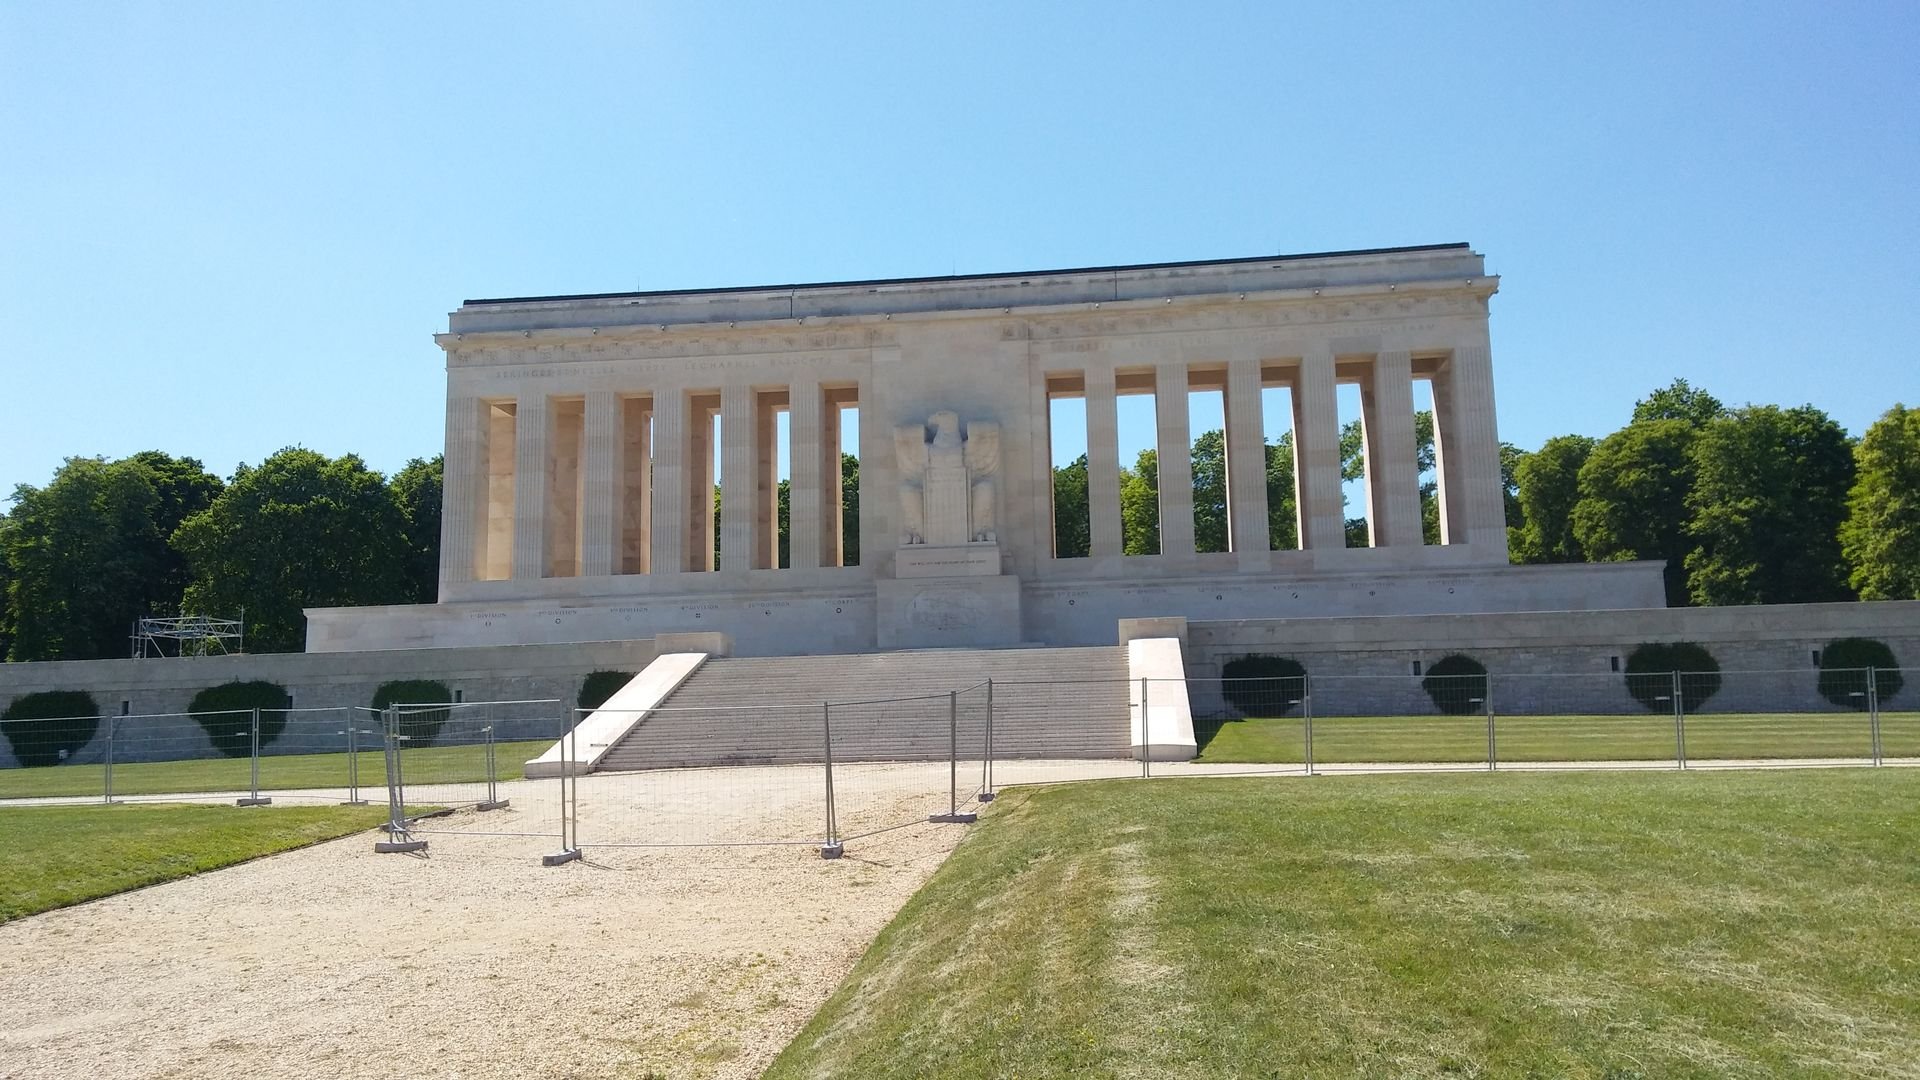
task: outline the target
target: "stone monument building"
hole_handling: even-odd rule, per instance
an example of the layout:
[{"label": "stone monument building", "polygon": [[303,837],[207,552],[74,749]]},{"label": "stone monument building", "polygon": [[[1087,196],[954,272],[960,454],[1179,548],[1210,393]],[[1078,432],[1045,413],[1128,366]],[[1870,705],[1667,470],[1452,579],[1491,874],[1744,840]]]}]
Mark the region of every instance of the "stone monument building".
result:
[{"label": "stone monument building", "polygon": [[[1117,619],[1181,616],[1202,620],[1580,610],[1663,606],[1657,563],[1522,567],[1508,565],[1487,316],[1498,282],[1464,243],[1352,252],[938,278],[466,301],[437,340],[447,359],[445,486],[439,603],[426,606],[309,610],[309,652],[632,640],[679,632],[722,631],[741,655],[825,654],[922,647],[1113,644]],[[1158,553],[1123,555],[1118,398],[1151,394],[1158,463]],[[1089,556],[1055,555],[1050,416],[1058,399],[1083,401],[1087,444]],[[1224,399],[1228,550],[1196,551],[1188,394],[1215,390]],[[1349,547],[1342,498],[1338,385],[1357,384],[1365,439],[1367,547]],[[1276,408],[1294,435],[1298,548],[1271,549],[1265,442]],[[1412,389],[1429,382],[1435,416],[1440,544],[1423,543]],[[842,490],[843,435],[857,425],[858,492]],[[778,462],[791,462],[786,529],[780,527]]]}]

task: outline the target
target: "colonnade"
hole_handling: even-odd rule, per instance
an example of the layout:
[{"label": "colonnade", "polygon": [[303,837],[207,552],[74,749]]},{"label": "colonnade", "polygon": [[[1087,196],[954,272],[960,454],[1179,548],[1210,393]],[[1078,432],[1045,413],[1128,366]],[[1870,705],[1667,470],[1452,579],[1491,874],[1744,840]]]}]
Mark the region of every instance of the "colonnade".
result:
[{"label": "colonnade", "polygon": [[1250,356],[1212,364],[1173,360],[1140,367],[1118,362],[1045,374],[1048,396],[1084,396],[1086,406],[1090,554],[1097,557],[1122,553],[1117,399],[1125,394],[1152,393],[1155,399],[1160,554],[1179,556],[1195,552],[1188,393],[1217,389],[1224,397],[1229,550],[1243,552],[1269,550],[1263,388],[1285,385],[1291,392],[1299,542],[1307,550],[1346,547],[1336,386],[1354,382],[1360,389],[1365,447],[1367,510],[1374,547],[1403,548],[1423,545],[1412,384],[1417,379],[1430,379],[1434,396],[1436,469],[1439,475],[1441,543],[1504,545],[1504,516],[1488,352],[1484,345],[1429,353],[1407,351],[1339,352],[1329,343],[1292,358],[1266,359]]},{"label": "colonnade", "polygon": [[[441,575],[442,584],[483,580],[580,577],[772,568],[779,566],[777,416],[787,412],[790,443],[788,565],[796,569],[840,565],[845,555],[841,526],[841,410],[859,406],[857,384],[774,387],[744,385],[692,390],[553,392],[544,387],[525,389],[513,398],[457,396],[448,400]],[[722,525],[716,561],[712,498],[715,475],[714,417],[719,416]]]}]

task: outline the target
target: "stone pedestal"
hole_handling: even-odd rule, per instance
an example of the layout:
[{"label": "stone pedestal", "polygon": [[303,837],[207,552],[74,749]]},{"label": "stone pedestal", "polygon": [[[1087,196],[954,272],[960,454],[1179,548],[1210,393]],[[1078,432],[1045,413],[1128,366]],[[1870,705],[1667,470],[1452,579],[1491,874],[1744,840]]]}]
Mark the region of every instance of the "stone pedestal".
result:
[{"label": "stone pedestal", "polygon": [[1017,576],[997,574],[992,576],[909,578],[877,581],[877,644],[880,649],[1007,647],[1022,643],[1021,590]]}]

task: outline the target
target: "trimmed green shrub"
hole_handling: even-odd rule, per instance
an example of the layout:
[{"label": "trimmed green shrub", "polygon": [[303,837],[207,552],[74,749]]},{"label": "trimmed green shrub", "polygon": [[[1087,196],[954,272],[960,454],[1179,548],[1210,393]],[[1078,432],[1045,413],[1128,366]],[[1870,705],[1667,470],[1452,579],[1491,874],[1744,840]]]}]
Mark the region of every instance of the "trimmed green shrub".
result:
[{"label": "trimmed green shrub", "polygon": [[0,716],[0,726],[18,763],[24,767],[56,766],[89,743],[97,732],[100,720],[98,706],[91,694],[83,691],[44,691],[24,695],[14,700]]},{"label": "trimmed green shrub", "polygon": [[433,680],[395,680],[380,684],[372,698],[371,708],[382,711],[392,704],[402,706],[396,720],[396,734],[404,738],[410,747],[429,746],[435,743],[450,713],[448,708],[426,709],[404,708],[410,705],[442,705],[452,701],[452,691],[443,683]]},{"label": "trimmed green shrub", "polygon": [[252,709],[260,709],[259,740],[262,750],[279,737],[286,725],[288,693],[283,686],[267,681],[235,681],[205,689],[196,694],[189,705],[189,712],[204,731],[215,750],[228,757],[249,757],[252,750]]},{"label": "trimmed green shrub", "polygon": [[1878,701],[1883,705],[1898,694],[1904,684],[1897,662],[1890,648],[1882,641],[1862,638],[1847,638],[1829,642],[1821,652],[1818,686],[1820,694],[1834,704],[1862,711],[1868,709],[1866,669],[1873,668]]},{"label": "trimmed green shrub", "polygon": [[598,709],[616,692],[634,678],[635,672],[607,670],[593,671],[585,678],[577,696],[577,707],[586,710]]},{"label": "trimmed green shrub", "polygon": [[1284,717],[1294,710],[1304,696],[1306,687],[1306,670],[1300,662],[1290,657],[1249,654],[1227,662],[1222,666],[1222,697],[1243,716]]},{"label": "trimmed green shrub", "polygon": [[1487,693],[1487,669],[1476,660],[1461,654],[1450,654],[1431,665],[1421,685],[1441,712],[1450,715],[1465,715],[1483,712]]},{"label": "trimmed green shrub", "polygon": [[1720,689],[1722,682],[1717,661],[1704,646],[1691,642],[1644,643],[1636,647],[1627,658],[1625,679],[1629,694],[1652,712],[1672,712],[1673,672],[1681,672],[1681,698],[1685,711],[1694,712]]}]

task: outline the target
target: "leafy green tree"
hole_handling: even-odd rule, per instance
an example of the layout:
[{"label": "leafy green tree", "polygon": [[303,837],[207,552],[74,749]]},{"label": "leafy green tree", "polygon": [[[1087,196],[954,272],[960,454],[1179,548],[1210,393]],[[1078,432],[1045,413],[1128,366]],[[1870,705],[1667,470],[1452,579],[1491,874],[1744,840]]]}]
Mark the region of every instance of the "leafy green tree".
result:
[{"label": "leafy green tree", "polygon": [[1632,415],[1632,422],[1636,423],[1657,420],[1680,420],[1697,427],[1725,415],[1726,410],[1719,400],[1704,390],[1693,388],[1685,378],[1677,378],[1666,387],[1656,390],[1636,403]]},{"label": "leafy green tree", "polygon": [[109,462],[101,458],[69,458],[44,489],[20,484],[3,538],[11,576],[7,614],[10,659],[22,661],[101,658],[126,655],[130,632],[157,580],[164,575],[165,544],[154,521],[160,500],[148,469],[130,460]]},{"label": "leafy green tree", "polygon": [[206,509],[224,488],[223,480],[205,470],[201,461],[188,457],[174,457],[155,449],[134,454],[128,460],[144,468],[154,488],[157,500],[153,512],[153,532],[149,545],[156,572],[143,598],[143,614],[172,614],[180,611],[180,604],[190,577],[186,561],[170,544],[171,535],[187,518]]},{"label": "leafy green tree", "polygon": [[1195,552],[1228,552],[1230,529],[1227,495],[1227,464],[1224,434],[1217,428],[1202,433],[1194,440],[1190,452],[1191,473],[1194,487],[1193,506]]},{"label": "leafy green tree", "polygon": [[1123,537],[1123,553],[1127,555],[1155,554],[1159,552],[1158,485],[1157,452],[1153,449],[1143,449],[1137,456],[1133,469],[1122,468],[1120,475],[1121,510]]},{"label": "leafy green tree", "polygon": [[432,603],[437,599],[443,480],[443,457],[437,454],[429,459],[411,458],[387,485],[401,511],[406,550],[407,603]]},{"label": "leafy green tree", "polygon": [[452,691],[443,683],[436,680],[413,679],[387,681],[378,686],[370,703],[372,709],[380,711],[392,706],[398,707],[395,719],[396,732],[412,747],[432,746],[436,743],[451,713],[449,708],[421,708],[417,706],[444,705],[452,701]]},{"label": "leafy green tree", "polygon": [[711,566],[707,569],[718,570],[722,565],[722,492],[721,485],[716,483],[713,488],[711,532],[713,550]]},{"label": "leafy green tree", "polygon": [[1088,488],[1088,457],[1083,453],[1071,463],[1053,469],[1053,553],[1056,558],[1084,558],[1090,554],[1090,528]]},{"label": "leafy green tree", "polygon": [[1694,469],[1691,452],[1698,428],[1680,419],[1657,419],[1633,423],[1596,443],[1578,472],[1579,499],[1573,513],[1573,537],[1591,561],[1664,560],[1667,604],[1685,606],[1689,597],[1684,560],[1693,547],[1688,531],[1687,496],[1693,485]]},{"label": "leafy green tree", "polygon": [[0,512],[0,661],[5,661],[10,654],[12,617],[11,612],[11,565],[8,558],[8,544],[6,536],[9,520],[6,514]]},{"label": "leafy green tree", "polygon": [[849,566],[858,565],[860,561],[860,485],[859,461],[856,456],[843,453],[841,458],[842,490],[841,500],[843,564]]},{"label": "leafy green tree", "polygon": [[1527,455],[1516,464],[1514,471],[1522,517],[1516,554],[1526,563],[1564,563],[1585,561],[1585,554],[1573,530],[1573,513],[1579,497],[1579,473],[1597,443],[1594,439],[1577,434],[1549,438],[1539,450]]},{"label": "leafy green tree", "polygon": [[1509,530],[1520,530],[1524,528],[1526,520],[1524,508],[1519,498],[1518,470],[1520,465],[1528,456],[1527,452],[1511,444],[1503,442],[1498,445],[1503,491],[1504,520]]},{"label": "leafy green tree", "polygon": [[1920,410],[1897,404],[1872,425],[1854,449],[1856,472],[1848,497],[1848,513],[1839,535],[1849,571],[1849,582],[1863,600],[1920,599]]},{"label": "leafy green tree", "polygon": [[1292,434],[1289,430],[1276,441],[1265,445],[1269,547],[1274,550],[1291,550],[1299,548],[1298,534],[1297,497]]},{"label": "leafy green tree", "polygon": [[286,726],[288,696],[284,687],[267,680],[230,682],[201,690],[189,703],[189,712],[201,727],[215,750],[225,757],[250,757],[254,746],[253,709],[259,709],[258,743],[263,750],[279,738]]},{"label": "leafy green tree", "polygon": [[186,556],[193,573],[185,604],[199,612],[246,612],[248,646],[254,651],[298,651],[304,641],[304,607],[402,603],[407,596],[405,527],[400,509],[382,478],[353,454],[331,459],[312,450],[288,447],[254,467],[239,466],[231,483],[208,509],[189,518],[174,534],[174,544]]},{"label": "leafy green tree", "polygon": [[783,479],[778,482],[776,502],[777,527],[777,566],[781,568],[791,568],[791,480]]},{"label": "leafy green tree", "polygon": [[1749,405],[1703,426],[1692,450],[1696,478],[1686,501],[1691,514],[1690,534],[1697,547],[1685,559],[1692,601],[1704,605],[1817,602],[1849,598],[1839,537],[1854,472],[1853,453],[1843,428],[1811,405],[1789,409]]}]

